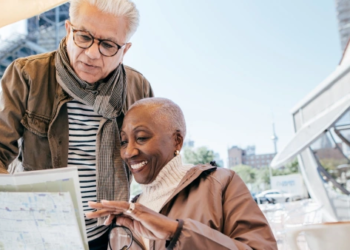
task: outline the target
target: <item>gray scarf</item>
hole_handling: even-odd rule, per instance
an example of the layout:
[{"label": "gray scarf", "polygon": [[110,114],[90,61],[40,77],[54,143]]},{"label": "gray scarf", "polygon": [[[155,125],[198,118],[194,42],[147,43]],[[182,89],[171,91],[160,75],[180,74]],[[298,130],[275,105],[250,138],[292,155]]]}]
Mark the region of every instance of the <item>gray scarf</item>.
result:
[{"label": "gray scarf", "polygon": [[111,74],[106,82],[94,83],[99,85],[92,91],[90,85],[79,78],[71,67],[69,61],[65,46],[65,39],[63,39],[60,44],[55,60],[56,70],[56,77],[58,82],[63,89],[65,91],[76,100],[93,107],[94,111],[104,117],[101,123],[97,135],[96,155],[97,189],[97,202],[103,200],[119,200],[128,201],[129,197],[129,173],[120,156],[120,137],[118,125],[116,119],[121,114],[126,98],[126,75],[124,67],[121,63]]}]

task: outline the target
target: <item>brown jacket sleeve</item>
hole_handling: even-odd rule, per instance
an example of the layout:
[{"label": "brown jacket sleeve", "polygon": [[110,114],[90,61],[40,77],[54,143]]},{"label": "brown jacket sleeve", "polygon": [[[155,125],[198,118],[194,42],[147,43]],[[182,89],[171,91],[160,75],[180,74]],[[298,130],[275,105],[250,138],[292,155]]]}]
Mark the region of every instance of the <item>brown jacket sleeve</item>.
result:
[{"label": "brown jacket sleeve", "polygon": [[22,71],[22,67],[19,62],[15,61],[7,68],[1,82],[0,103],[0,134],[1,132],[0,141],[0,173],[7,173],[8,166],[17,156],[19,152],[17,140],[22,136],[23,131],[23,127],[21,123],[22,118],[25,113],[28,93],[28,84]]},{"label": "brown jacket sleeve", "polygon": [[221,185],[223,193],[219,199],[222,199],[223,211],[216,211],[222,214],[223,225],[222,232],[213,229],[197,221],[189,219],[184,219],[184,225],[178,241],[174,249],[203,249],[203,245],[207,249],[259,249],[277,250],[276,242],[267,221],[259,208],[254,201],[245,185],[238,175],[232,173],[231,178],[220,178],[215,177],[214,185]]},{"label": "brown jacket sleeve", "polygon": [[130,67],[125,65],[126,74],[127,82],[127,93],[126,100],[124,108],[124,113],[126,113],[130,106],[137,101],[141,99],[154,96],[154,94],[150,84],[148,81],[141,73]]}]

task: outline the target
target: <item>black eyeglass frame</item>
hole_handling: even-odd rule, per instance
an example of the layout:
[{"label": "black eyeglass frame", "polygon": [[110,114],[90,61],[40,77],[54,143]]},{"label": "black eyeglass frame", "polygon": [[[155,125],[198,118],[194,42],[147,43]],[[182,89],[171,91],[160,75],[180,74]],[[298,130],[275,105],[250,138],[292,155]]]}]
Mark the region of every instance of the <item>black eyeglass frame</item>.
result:
[{"label": "black eyeglass frame", "polygon": [[133,242],[133,235],[130,229],[126,227],[122,226],[116,224],[116,218],[114,218],[112,222],[109,226],[108,241],[108,245],[111,250],[113,250],[113,249],[110,243],[111,237],[111,233],[114,228],[123,228],[130,237],[131,240],[129,245],[119,250],[128,250],[131,246]]},{"label": "black eyeglass frame", "polygon": [[[76,46],[80,47],[78,48],[86,49],[90,48],[94,43],[95,40],[98,40],[98,48],[101,55],[108,57],[112,57],[116,55],[122,47],[123,48],[126,44],[126,43],[123,45],[122,46],[118,44],[113,41],[106,39],[100,39],[96,38],[88,31],[84,30],[80,30],[73,28],[73,25],[68,21],[72,29],[73,34],[73,40]],[[85,32],[89,34],[91,36],[92,40],[90,45],[86,47],[83,47],[77,44],[75,40],[75,36],[74,34],[77,32]],[[100,44],[105,41],[107,41],[112,43],[116,45],[117,46],[117,50],[114,54],[110,55],[106,55],[101,52],[100,45]]]}]

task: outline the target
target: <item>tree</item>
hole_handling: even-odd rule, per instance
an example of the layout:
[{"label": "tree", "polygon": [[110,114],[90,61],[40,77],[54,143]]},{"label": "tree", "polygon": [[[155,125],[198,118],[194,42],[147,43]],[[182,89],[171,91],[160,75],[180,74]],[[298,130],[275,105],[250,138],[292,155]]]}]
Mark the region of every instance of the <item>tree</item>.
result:
[{"label": "tree", "polygon": [[267,166],[262,168],[257,171],[257,180],[256,184],[259,188],[262,185],[266,187],[264,188],[270,188],[270,171],[269,166]]},{"label": "tree", "polygon": [[206,147],[202,146],[204,147],[200,147],[194,150],[188,147],[184,148],[184,160],[186,163],[190,163],[195,165],[200,164],[205,164],[210,162],[214,160],[215,159],[215,155],[214,151],[210,150]]},{"label": "tree", "polygon": [[[253,191],[261,191],[261,189],[270,189],[270,167],[268,166],[258,169],[252,167],[247,165],[239,165],[230,168],[234,170],[249,187]],[[293,174],[299,172],[299,167],[297,159],[294,159],[293,161],[285,165],[284,168],[278,169],[271,169],[272,176],[285,175]]]},{"label": "tree", "polygon": [[141,193],[142,192],[140,184],[137,183],[133,177],[132,180],[130,190],[130,195],[131,197],[129,198],[132,198]]},{"label": "tree", "polygon": [[286,164],[284,167],[285,168],[277,169],[272,169],[272,174],[273,176],[286,175],[297,173],[299,172],[299,167],[298,160],[296,158],[291,161],[291,162]]},{"label": "tree", "polygon": [[200,147],[195,150],[193,150],[189,148],[185,148],[184,151],[184,156],[185,162],[190,163],[195,165],[200,164],[204,164],[214,160],[214,152],[211,150],[209,150],[205,147]]},{"label": "tree", "polygon": [[256,179],[257,171],[258,170],[251,167],[252,166],[244,165],[238,165],[231,168],[231,169],[235,171],[246,184],[251,184],[255,183]]}]

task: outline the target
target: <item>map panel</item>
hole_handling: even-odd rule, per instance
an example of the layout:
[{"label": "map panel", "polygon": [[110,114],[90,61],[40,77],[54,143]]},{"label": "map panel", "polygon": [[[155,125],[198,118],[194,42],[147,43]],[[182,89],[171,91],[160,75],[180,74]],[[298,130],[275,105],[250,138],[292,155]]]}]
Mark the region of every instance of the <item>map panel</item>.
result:
[{"label": "map panel", "polygon": [[[87,241],[84,217],[83,210],[83,206],[81,200],[79,181],[78,173],[77,169],[72,167],[73,168],[63,168],[48,170],[43,170],[24,172],[19,172],[12,175],[0,175],[0,192],[38,192],[42,193],[51,192],[57,192],[61,193],[65,192],[69,192],[73,203],[77,222],[79,226],[81,239],[83,242],[85,250],[89,249]],[[1,245],[0,250],[2,250]]]},{"label": "map panel", "polygon": [[73,204],[69,192],[57,193],[34,193],[0,192],[0,250],[11,250],[15,249],[22,250],[42,250],[46,249],[55,250],[72,250],[79,249],[83,250],[84,246],[81,238]]}]

